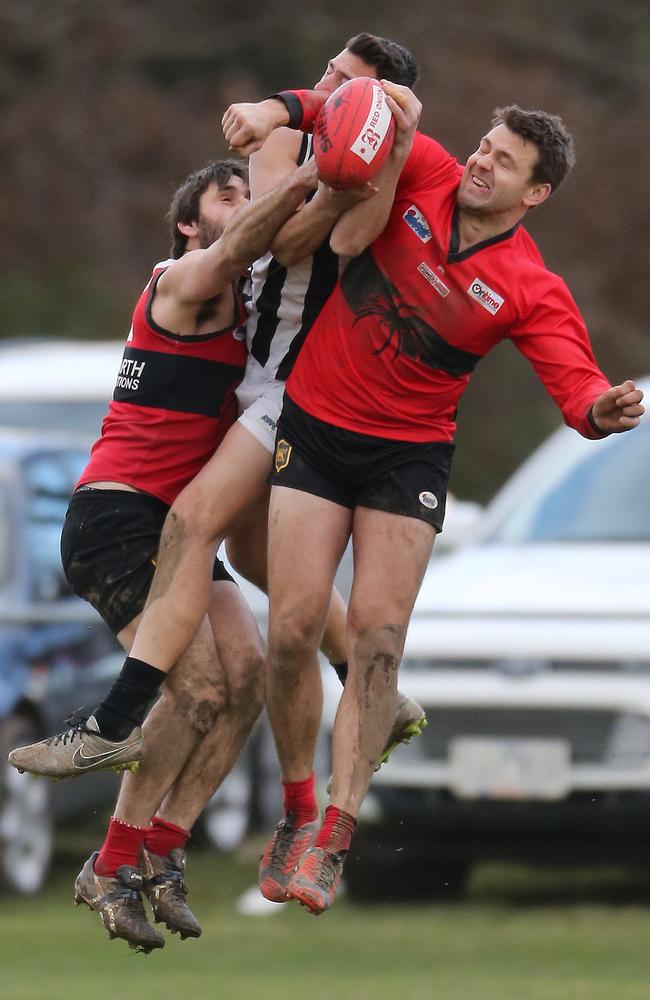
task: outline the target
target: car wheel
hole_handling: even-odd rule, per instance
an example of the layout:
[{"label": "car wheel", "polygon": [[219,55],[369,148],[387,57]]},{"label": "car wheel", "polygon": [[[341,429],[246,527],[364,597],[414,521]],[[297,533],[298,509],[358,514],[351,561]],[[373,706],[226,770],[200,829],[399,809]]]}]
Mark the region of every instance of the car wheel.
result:
[{"label": "car wheel", "polygon": [[50,791],[47,779],[20,774],[6,761],[7,751],[16,746],[31,743],[39,738],[32,721],[23,716],[14,716],[4,722],[0,728],[0,888],[22,895],[34,894],[42,888],[49,870],[53,847],[53,827],[50,803]]}]

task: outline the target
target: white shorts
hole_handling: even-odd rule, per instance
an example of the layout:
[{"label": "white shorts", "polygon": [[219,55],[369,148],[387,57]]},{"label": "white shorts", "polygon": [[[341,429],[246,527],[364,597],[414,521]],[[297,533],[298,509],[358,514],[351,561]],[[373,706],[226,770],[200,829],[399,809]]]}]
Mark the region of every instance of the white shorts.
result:
[{"label": "white shorts", "polygon": [[240,410],[239,422],[268,450],[271,455],[274,453],[277,422],[282,408],[285,383],[274,379],[268,381],[262,386],[258,382],[254,387],[247,383],[246,376],[236,391]]}]

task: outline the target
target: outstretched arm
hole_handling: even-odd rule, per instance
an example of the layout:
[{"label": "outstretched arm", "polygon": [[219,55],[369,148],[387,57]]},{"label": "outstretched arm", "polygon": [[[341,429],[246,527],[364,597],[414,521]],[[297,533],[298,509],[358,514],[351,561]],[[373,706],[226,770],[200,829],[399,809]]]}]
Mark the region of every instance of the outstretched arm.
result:
[{"label": "outstretched arm", "polygon": [[380,235],[387,223],[393,204],[400,175],[410,151],[422,108],[421,104],[410,89],[385,81],[381,81],[387,96],[387,102],[395,119],[396,132],[392,150],[386,162],[373,182],[378,190],[376,197],[356,205],[344,213],[334,227],[330,240],[330,245],[335,253],[349,257],[358,256]]}]

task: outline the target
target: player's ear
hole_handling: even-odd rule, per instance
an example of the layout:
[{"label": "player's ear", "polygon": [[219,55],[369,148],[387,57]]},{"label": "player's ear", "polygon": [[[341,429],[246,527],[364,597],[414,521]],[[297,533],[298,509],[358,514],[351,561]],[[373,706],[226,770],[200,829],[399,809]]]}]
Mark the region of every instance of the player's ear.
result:
[{"label": "player's ear", "polygon": [[550,195],[552,191],[551,185],[548,183],[539,183],[530,188],[526,196],[523,200],[524,205],[528,208],[536,207],[544,202]]},{"label": "player's ear", "polygon": [[198,235],[198,224],[196,220],[190,223],[177,222],[177,228],[181,234],[188,238],[190,238]]}]

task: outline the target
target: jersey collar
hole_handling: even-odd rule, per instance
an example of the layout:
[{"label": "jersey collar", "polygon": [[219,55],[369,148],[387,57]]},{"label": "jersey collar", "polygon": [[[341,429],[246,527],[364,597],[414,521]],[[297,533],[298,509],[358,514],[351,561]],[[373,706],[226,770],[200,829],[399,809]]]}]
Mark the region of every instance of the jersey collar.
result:
[{"label": "jersey collar", "polygon": [[459,207],[456,203],[453,213],[451,235],[447,263],[457,263],[494,244],[510,238],[516,231],[520,224],[519,220],[511,229],[504,232],[472,245],[464,250],[459,252],[460,239],[459,222]]}]

